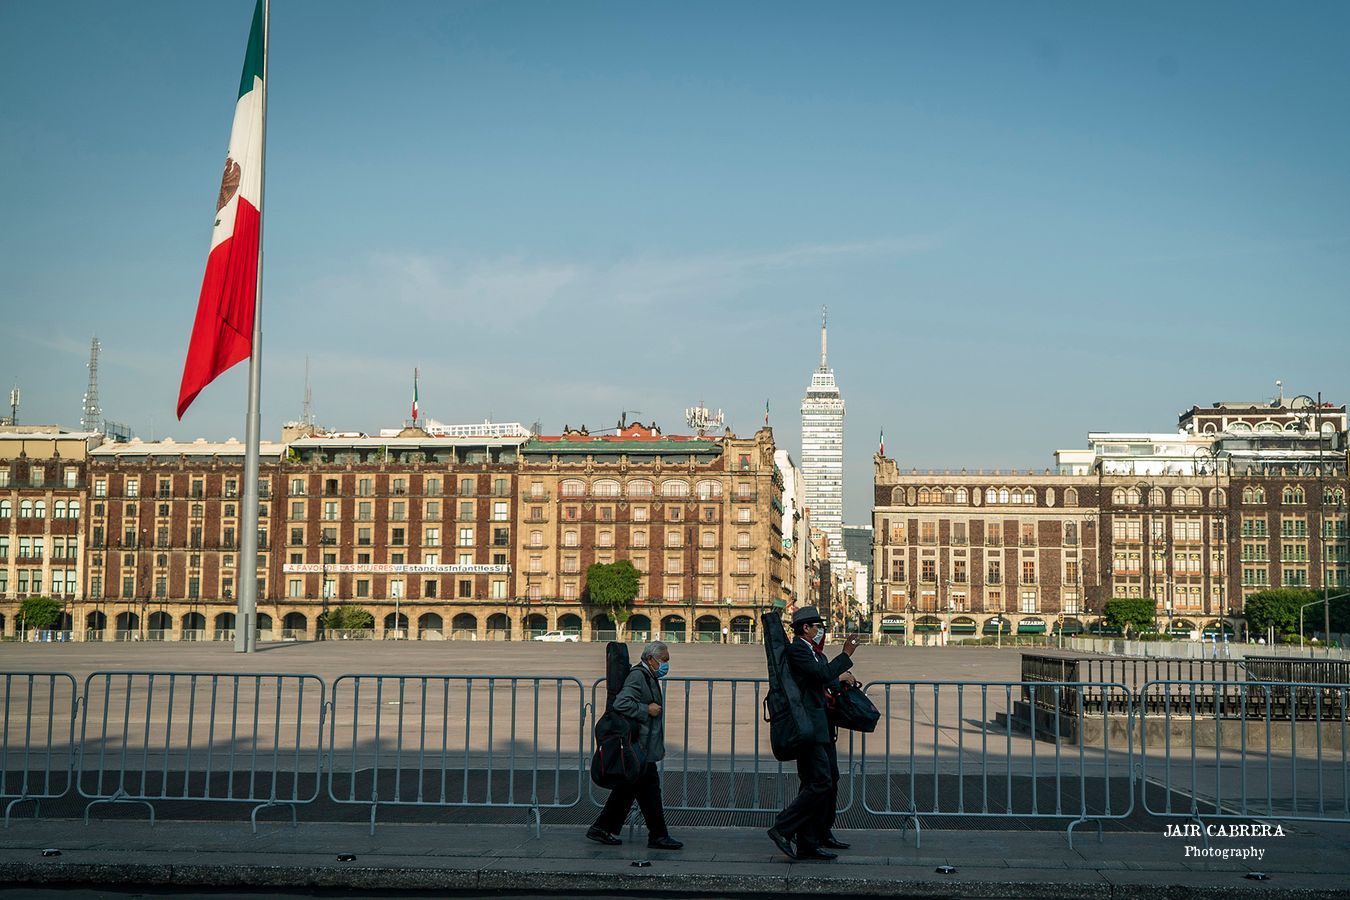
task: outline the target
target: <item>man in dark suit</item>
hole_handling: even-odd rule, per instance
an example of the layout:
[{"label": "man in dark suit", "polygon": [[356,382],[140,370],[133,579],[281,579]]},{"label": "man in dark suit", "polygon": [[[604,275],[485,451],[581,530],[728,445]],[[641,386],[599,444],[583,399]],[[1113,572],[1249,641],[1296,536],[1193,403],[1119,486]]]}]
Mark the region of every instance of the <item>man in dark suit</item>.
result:
[{"label": "man in dark suit", "polygon": [[768,835],[789,858],[805,860],[831,860],[838,857],[831,849],[844,849],[848,846],[834,838],[830,831],[835,817],[839,775],[833,729],[829,723],[826,708],[833,700],[833,692],[857,683],[848,670],[859,641],[854,635],[847,638],[839,655],[830,661],[823,653],[824,633],[823,624],[816,607],[808,606],[795,611],[791,625],[795,637],[787,649],[788,668],[800,690],[801,701],[811,720],[813,741],[801,751],[797,759],[800,786],[798,795],[777,817]]}]

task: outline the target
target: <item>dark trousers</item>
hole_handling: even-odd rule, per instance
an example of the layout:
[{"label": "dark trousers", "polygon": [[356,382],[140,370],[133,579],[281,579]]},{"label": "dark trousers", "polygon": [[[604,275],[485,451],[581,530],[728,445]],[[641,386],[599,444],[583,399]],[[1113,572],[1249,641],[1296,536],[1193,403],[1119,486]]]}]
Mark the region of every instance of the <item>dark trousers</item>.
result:
[{"label": "dark trousers", "polygon": [[827,753],[831,782],[827,798],[823,803],[816,821],[815,843],[819,844],[831,835],[837,815],[837,799],[840,776],[838,765],[836,744],[832,741],[827,747]]},{"label": "dark trousers", "polygon": [[662,803],[660,776],[655,763],[647,763],[634,783],[613,789],[593,826],[611,834],[619,834],[634,802],[638,803],[647,827],[650,840],[668,836]]},{"label": "dark trousers", "polygon": [[782,834],[796,837],[799,849],[816,848],[827,834],[834,821],[838,779],[837,756],[833,742],[825,744],[816,744],[803,751],[796,760],[800,783],[799,792],[792,802],[777,816],[774,827]]}]

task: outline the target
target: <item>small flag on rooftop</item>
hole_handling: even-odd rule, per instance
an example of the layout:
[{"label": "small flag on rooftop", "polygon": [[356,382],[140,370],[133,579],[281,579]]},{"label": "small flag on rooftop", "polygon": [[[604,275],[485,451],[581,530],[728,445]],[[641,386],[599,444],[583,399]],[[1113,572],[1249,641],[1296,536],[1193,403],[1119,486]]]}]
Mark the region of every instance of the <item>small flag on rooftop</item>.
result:
[{"label": "small flag on rooftop", "polygon": [[411,409],[413,424],[416,425],[419,415],[418,392],[418,371],[415,367],[414,374],[414,392]]}]

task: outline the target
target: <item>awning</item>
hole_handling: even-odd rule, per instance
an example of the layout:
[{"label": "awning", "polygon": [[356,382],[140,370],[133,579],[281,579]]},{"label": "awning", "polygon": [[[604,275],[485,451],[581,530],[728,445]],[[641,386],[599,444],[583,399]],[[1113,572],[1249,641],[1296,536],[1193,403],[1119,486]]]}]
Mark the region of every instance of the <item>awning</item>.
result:
[{"label": "awning", "polygon": [[1020,621],[1017,626],[1017,633],[1022,634],[1042,634],[1046,632],[1046,626],[1044,622],[1038,621]]},{"label": "awning", "polygon": [[961,621],[953,621],[949,629],[951,634],[974,634],[977,630],[976,625],[973,621],[959,622]]},{"label": "awning", "polygon": [[905,627],[903,621],[897,624],[890,624],[883,622],[880,627],[880,631],[883,633],[905,633]]}]

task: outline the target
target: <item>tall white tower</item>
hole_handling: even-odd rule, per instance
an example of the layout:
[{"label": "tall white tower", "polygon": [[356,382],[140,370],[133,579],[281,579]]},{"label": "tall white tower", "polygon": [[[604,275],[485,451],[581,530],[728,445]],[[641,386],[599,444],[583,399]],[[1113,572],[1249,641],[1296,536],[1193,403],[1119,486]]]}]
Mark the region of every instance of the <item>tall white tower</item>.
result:
[{"label": "tall white tower", "polygon": [[845,408],[833,371],[827,364],[827,310],[822,306],[820,367],[812,374],[810,384],[801,406],[802,422],[802,469],[804,488],[803,506],[809,507],[811,526],[820,528],[828,537],[830,562],[836,571],[842,571],[845,563],[842,535],[843,501],[842,481],[843,469],[843,424]]}]

